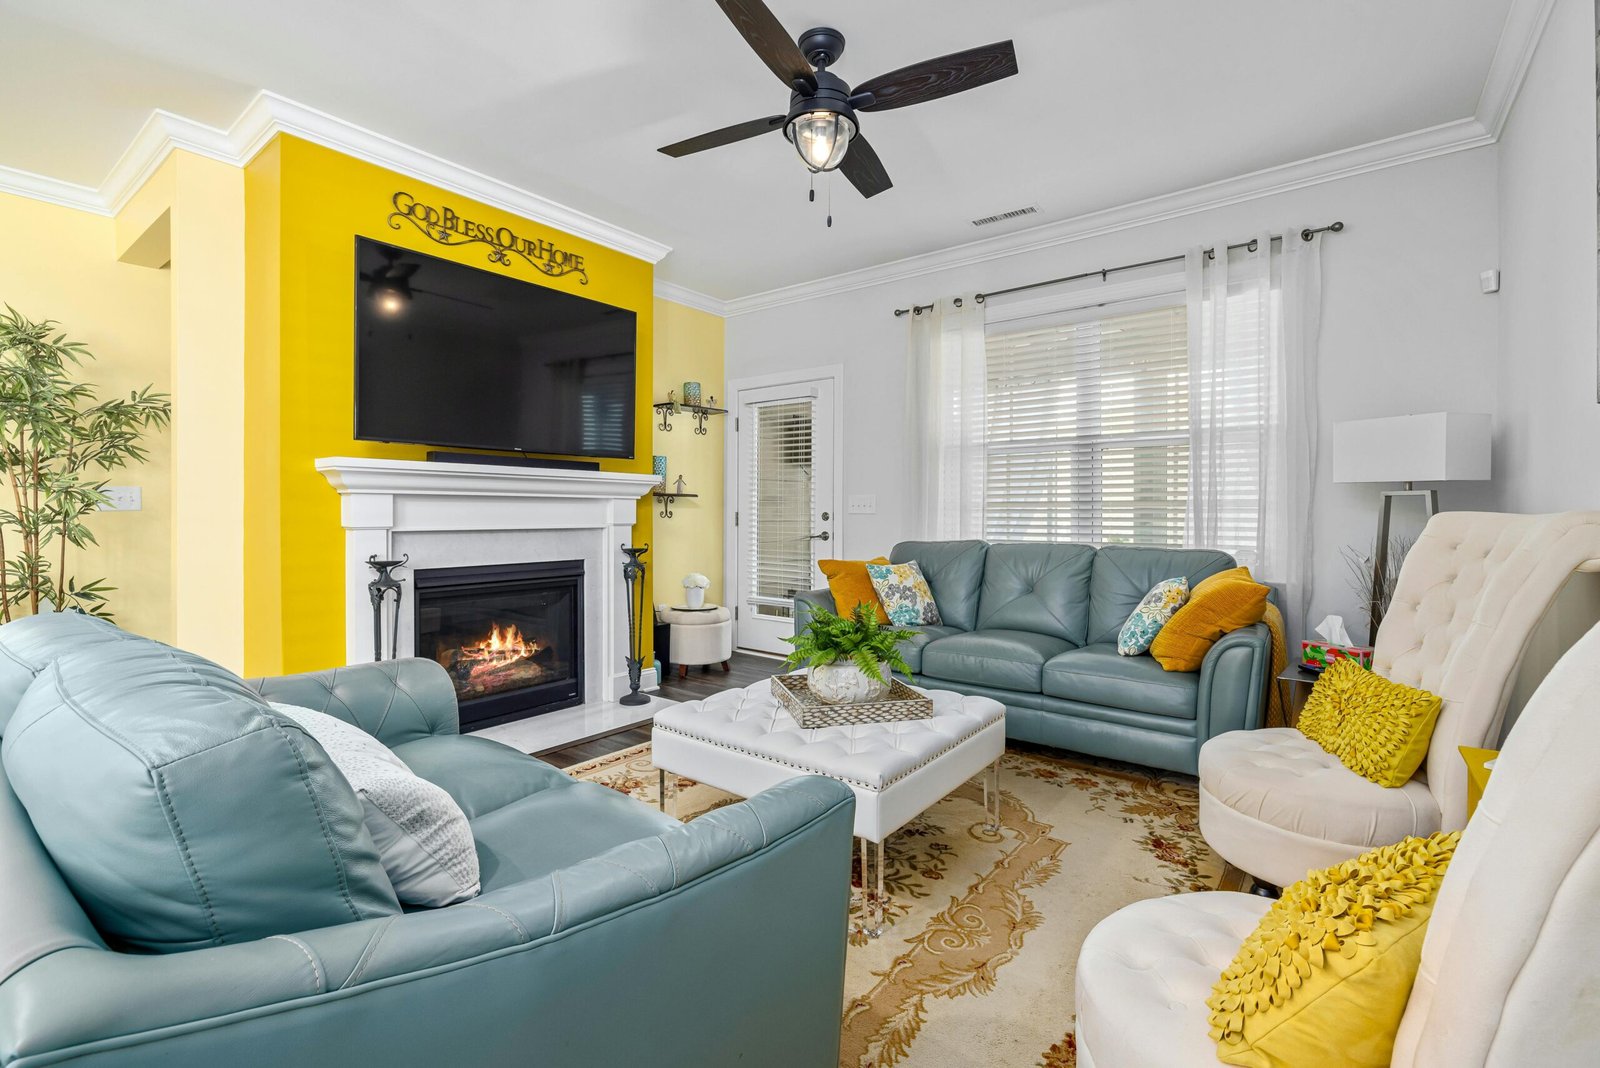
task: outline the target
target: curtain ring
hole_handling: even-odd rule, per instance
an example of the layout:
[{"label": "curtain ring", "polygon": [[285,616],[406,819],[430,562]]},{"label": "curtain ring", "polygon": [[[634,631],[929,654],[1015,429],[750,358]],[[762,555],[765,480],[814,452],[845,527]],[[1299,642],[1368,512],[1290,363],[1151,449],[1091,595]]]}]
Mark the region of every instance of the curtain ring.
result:
[{"label": "curtain ring", "polygon": [[953,303],[955,307],[959,308],[963,306],[963,302],[962,298],[958,296],[959,297],[954,298]]},{"label": "curtain ring", "polygon": [[986,299],[986,295],[982,293],[975,294],[975,302],[979,304],[984,304]]},{"label": "curtain ring", "polygon": [[1248,243],[1247,250],[1252,253],[1257,251],[1259,246],[1257,239],[1253,239]]}]

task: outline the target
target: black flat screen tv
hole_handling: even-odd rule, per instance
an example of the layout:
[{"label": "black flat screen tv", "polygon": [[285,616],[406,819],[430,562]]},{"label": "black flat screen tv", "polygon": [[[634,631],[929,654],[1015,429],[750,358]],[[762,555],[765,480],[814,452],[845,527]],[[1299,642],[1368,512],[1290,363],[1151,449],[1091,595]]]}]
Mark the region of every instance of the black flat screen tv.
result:
[{"label": "black flat screen tv", "polygon": [[635,451],[636,315],[633,311],[365,238],[357,237],[355,439],[574,456],[632,458]]}]

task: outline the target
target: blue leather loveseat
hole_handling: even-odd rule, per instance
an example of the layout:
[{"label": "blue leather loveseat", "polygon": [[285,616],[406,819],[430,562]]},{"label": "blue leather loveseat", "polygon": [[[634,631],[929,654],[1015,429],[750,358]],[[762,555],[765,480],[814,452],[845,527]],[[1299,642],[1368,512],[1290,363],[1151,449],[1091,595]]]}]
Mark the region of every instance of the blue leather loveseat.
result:
[{"label": "blue leather loveseat", "polygon": [[[1227,634],[1209,651],[1199,672],[1167,672],[1149,656],[1121,657],[1115,648],[1118,631],[1141,599],[1158,581],[1183,575],[1192,586],[1208,576],[1235,566],[1234,558],[1220,551],[1064,544],[970,542],[899,542],[890,553],[891,562],[917,561],[928,581],[944,623],[921,628],[902,648],[916,685],[990,697],[1007,706],[1007,737],[1194,775],[1200,746],[1213,735],[1260,726],[1271,662],[1269,629],[1261,623]],[[795,629],[803,628],[813,606],[834,610],[832,595],[825,588],[796,596]]]},{"label": "blue leather loveseat", "polygon": [[[833,780],[802,777],[683,825],[636,801],[487,740],[458,736],[454,693],[443,671],[428,661],[406,660],[247,683],[212,663],[79,615],[51,614],[0,626],[0,1066],[136,1066],[724,1064],[837,1065],[854,800]],[[270,710],[261,698],[312,707],[354,723],[386,742],[414,771],[450,791],[469,817],[481,860],[482,895],[442,909],[400,908],[361,820],[360,802],[312,739]],[[183,930],[201,933],[191,949],[170,942]]]}]

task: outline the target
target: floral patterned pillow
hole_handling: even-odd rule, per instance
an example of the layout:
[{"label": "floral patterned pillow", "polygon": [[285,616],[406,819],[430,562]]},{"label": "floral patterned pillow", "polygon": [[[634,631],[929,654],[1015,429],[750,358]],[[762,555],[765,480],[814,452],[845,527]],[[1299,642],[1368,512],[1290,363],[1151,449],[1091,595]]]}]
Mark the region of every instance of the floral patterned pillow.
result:
[{"label": "floral patterned pillow", "polygon": [[934,625],[940,624],[942,620],[928,583],[915,561],[899,564],[867,564],[867,571],[884,610],[893,624],[901,626]]},{"label": "floral patterned pillow", "polygon": [[1162,627],[1189,598],[1189,586],[1185,576],[1163,580],[1149,591],[1130,615],[1119,632],[1117,646],[1119,654],[1126,656],[1142,655],[1148,652]]}]

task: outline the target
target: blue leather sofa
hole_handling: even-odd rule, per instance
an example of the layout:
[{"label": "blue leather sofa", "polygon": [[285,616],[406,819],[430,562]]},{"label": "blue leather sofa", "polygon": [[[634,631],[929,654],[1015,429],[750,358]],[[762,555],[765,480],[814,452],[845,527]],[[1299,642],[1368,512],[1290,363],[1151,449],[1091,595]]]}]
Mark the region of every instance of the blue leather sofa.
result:
[{"label": "blue leather sofa", "polygon": [[[1270,634],[1261,623],[1225,635],[1209,652],[1199,672],[1167,672],[1149,656],[1123,657],[1115,650],[1118,631],[1141,599],[1158,581],[1183,575],[1193,584],[1236,563],[1221,551],[972,541],[898,543],[889,554],[893,563],[916,561],[927,578],[942,616],[943,625],[917,627],[917,637],[902,644],[915,685],[991,697],[1007,707],[1007,737],[1194,775],[1200,746],[1213,735],[1260,726],[1270,671]],[[796,597],[795,630],[804,626],[813,607],[835,610],[827,589],[802,593]]]},{"label": "blue leather sofa", "polygon": [[[490,741],[458,736],[454,694],[443,671],[428,661],[405,660],[246,683],[214,664],[79,615],[30,617],[0,628],[0,1066],[132,1066],[730,1064],[837,1065],[854,800],[835,781],[805,776],[682,825],[647,806]],[[450,791],[470,818],[481,859],[482,895],[445,909],[402,910],[364,841],[358,800],[310,738],[269,711],[262,698],[318,708],[373,732],[420,774]],[[127,941],[147,933],[156,938],[198,914],[215,934],[198,948],[133,952]],[[285,883],[291,895],[316,895],[350,917],[282,931]],[[335,847],[352,860],[323,882],[298,873],[328,872]],[[185,877],[177,892],[149,898],[174,871]],[[321,835],[300,830],[309,811],[322,821]]]}]

